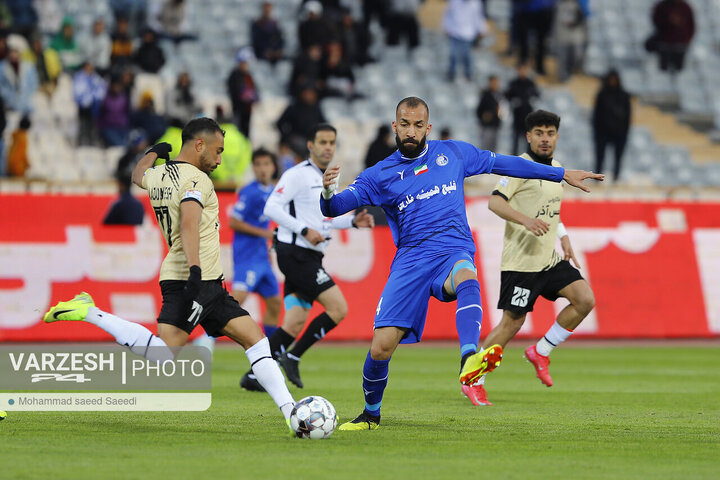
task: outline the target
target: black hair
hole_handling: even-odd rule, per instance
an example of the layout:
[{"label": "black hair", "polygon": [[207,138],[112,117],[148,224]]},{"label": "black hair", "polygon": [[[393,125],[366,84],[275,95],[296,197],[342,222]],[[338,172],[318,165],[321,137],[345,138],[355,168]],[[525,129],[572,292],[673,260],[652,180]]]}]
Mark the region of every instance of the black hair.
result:
[{"label": "black hair", "polygon": [[535,110],[526,116],[525,120],[526,130],[528,133],[534,128],[538,126],[554,126],[558,131],[561,119],[557,114],[543,110]]},{"label": "black hair", "polygon": [[19,128],[23,130],[28,130],[31,126],[31,121],[29,116],[28,115],[24,115],[21,119],[19,123]]},{"label": "black hair", "polygon": [[280,174],[278,161],[277,156],[268,150],[262,147],[259,148],[252,152],[252,163],[254,164],[255,160],[259,157],[266,156],[270,158],[275,168],[275,170],[272,176],[272,180],[277,180]]},{"label": "black hair", "polygon": [[203,134],[211,134],[218,132],[225,136],[225,131],[221,129],[216,121],[207,117],[203,117],[190,120],[183,129],[181,137],[183,146],[187,142],[192,140]]},{"label": "black hair", "polygon": [[422,104],[426,109],[429,117],[429,107],[426,102],[422,99],[414,96],[410,96],[403,99],[397,104],[396,109],[396,116],[400,107],[405,104],[411,108],[417,107]]},{"label": "black hair", "polygon": [[309,131],[308,135],[307,140],[314,143],[317,133],[321,131],[332,131],[337,137],[337,131],[335,127],[328,123],[318,123]]}]

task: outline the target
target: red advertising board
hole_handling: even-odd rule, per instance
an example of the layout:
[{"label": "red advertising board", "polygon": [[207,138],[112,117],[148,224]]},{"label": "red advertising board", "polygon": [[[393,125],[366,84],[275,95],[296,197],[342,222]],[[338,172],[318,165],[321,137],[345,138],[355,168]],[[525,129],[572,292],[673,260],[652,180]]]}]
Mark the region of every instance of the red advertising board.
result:
[{"label": "red advertising board", "polygon": [[[584,274],[596,294],[597,307],[578,329],[576,335],[595,338],[653,338],[714,337],[720,335],[720,203],[628,202],[564,200],[561,214]],[[106,227],[100,223],[113,198],[105,196],[27,195],[1,195],[4,205],[0,217],[0,341],[90,341],[111,339],[108,335],[90,324],[63,322],[46,325],[41,322],[42,314],[53,304],[84,290],[92,294],[98,306],[121,317],[153,327],[161,302],[157,281],[159,268],[166,249],[148,204],[145,225],[138,227]],[[325,267],[348,298],[349,315],[328,337],[335,340],[370,339],[376,305],[387,277],[395,249],[387,226],[373,230],[336,231],[325,258]],[[477,247],[476,259],[484,306],[483,336],[500,320],[501,312],[495,308],[499,291],[500,261],[504,223],[487,209],[486,197],[467,200],[468,216]],[[455,339],[454,304],[444,304],[432,298],[423,339]],[[553,303],[540,299],[521,331],[519,336],[540,336],[564,306],[563,300]],[[223,266],[229,283],[232,279],[231,232],[225,225],[221,229]],[[252,295],[245,307],[258,319],[261,314],[261,302]],[[235,198],[230,194],[220,194],[221,212],[227,212]]]}]

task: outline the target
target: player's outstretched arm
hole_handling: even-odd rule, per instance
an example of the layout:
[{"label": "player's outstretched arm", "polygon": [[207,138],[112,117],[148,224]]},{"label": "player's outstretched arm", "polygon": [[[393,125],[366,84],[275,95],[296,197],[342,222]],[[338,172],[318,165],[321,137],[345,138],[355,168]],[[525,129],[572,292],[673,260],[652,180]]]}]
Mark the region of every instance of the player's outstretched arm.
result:
[{"label": "player's outstretched arm", "polygon": [[169,154],[172,150],[172,146],[168,143],[164,142],[155,145],[148,150],[138,163],[134,169],[131,177],[133,182],[134,183],[141,188],[145,188],[142,183],[143,177],[146,171],[153,166],[157,158],[162,158],[168,161],[169,159]]},{"label": "player's outstretched arm", "polygon": [[323,176],[323,190],[320,197],[320,205],[323,215],[330,217],[336,217],[342,215],[359,207],[360,203],[356,195],[349,189],[337,194],[335,192],[336,185],[340,170],[340,166],[336,165],[327,169]]},{"label": "player's outstretched arm", "polygon": [[569,184],[586,192],[590,192],[590,189],[582,183],[586,179],[592,179],[600,181],[603,181],[605,177],[604,174],[599,174],[582,170],[565,170],[565,173],[562,179]]}]

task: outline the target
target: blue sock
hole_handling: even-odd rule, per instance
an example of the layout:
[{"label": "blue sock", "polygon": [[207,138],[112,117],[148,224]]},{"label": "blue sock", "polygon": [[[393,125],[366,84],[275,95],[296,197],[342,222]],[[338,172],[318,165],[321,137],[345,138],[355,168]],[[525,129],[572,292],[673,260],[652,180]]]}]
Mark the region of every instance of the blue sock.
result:
[{"label": "blue sock", "polygon": [[368,352],[364,365],[363,372],[363,388],[366,402],[365,411],[371,415],[375,416],[379,416],[383,394],[388,382],[390,359],[386,360],[373,360]]},{"label": "blue sock", "polygon": [[477,351],[480,334],[480,328],[483,314],[481,302],[479,282],[474,279],[461,282],[456,289],[457,302],[456,319],[456,326],[459,337],[461,349],[461,356]]},{"label": "blue sock", "polygon": [[266,337],[270,338],[273,334],[279,327],[277,326],[272,326],[264,324],[263,323],[263,327],[265,334]]}]

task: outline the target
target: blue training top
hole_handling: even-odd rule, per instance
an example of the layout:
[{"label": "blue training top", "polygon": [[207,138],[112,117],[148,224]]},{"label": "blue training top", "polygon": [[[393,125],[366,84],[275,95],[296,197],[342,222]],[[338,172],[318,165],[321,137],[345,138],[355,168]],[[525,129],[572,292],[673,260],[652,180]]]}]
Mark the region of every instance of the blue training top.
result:
[{"label": "blue training top", "polygon": [[538,178],[559,182],[564,178],[564,168],[552,167],[518,157],[503,155],[480,149],[466,142],[449,140],[445,141],[428,141],[426,147],[418,157],[412,159],[402,156],[398,150],[374,166],[362,172],[347,189],[328,200],[321,198],[321,210],[325,216],[337,216],[363,205],[380,205],[386,214],[397,250],[395,261],[419,261],[425,257],[460,249],[474,255],[475,246],[467,220],[463,184],[465,177],[486,173],[493,173],[524,178]]},{"label": "blue training top", "polygon": [[[237,199],[230,216],[256,227],[267,229],[271,220],[262,214],[266,202],[273,190],[273,185],[263,185],[257,181],[253,181],[239,191]],[[242,262],[246,263],[258,259],[267,260],[267,238],[244,234],[236,231],[233,240],[233,257],[236,264]]]}]

